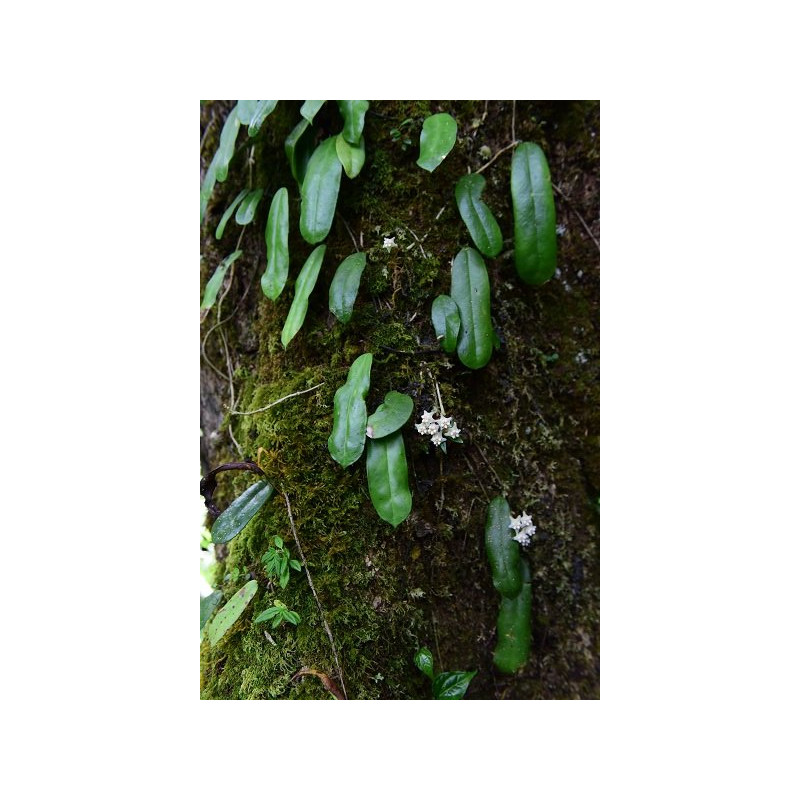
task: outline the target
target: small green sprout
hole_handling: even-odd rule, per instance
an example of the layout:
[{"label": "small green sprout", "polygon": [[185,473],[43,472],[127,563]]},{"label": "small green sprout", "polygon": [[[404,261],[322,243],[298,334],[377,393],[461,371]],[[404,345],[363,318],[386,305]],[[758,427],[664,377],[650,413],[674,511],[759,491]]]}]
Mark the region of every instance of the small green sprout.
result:
[{"label": "small green sprout", "polygon": [[296,612],[289,610],[287,606],[279,600],[273,600],[273,607],[268,608],[256,617],[254,622],[265,622],[273,618],[272,628],[275,629],[284,621],[297,625],[300,620],[300,616]]},{"label": "small green sprout", "polygon": [[462,671],[452,672],[442,672],[436,675],[434,674],[433,659],[430,649],[422,647],[415,655],[414,660],[416,666],[427,676],[431,679],[433,698],[437,700],[448,699],[463,699],[471,681],[477,673],[477,671],[466,672]]},{"label": "small green sprout", "polygon": [[273,537],[273,543],[262,557],[262,562],[264,563],[268,577],[279,582],[281,589],[285,588],[289,581],[290,573],[290,568],[301,572],[301,565],[299,561],[290,558],[290,554],[281,537],[277,535]]}]

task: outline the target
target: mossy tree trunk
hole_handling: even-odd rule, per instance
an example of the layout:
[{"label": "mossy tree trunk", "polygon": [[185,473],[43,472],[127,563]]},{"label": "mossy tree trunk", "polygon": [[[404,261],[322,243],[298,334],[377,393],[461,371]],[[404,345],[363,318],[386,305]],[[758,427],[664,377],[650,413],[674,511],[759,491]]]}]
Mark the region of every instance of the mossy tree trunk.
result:
[{"label": "mossy tree trunk", "polygon": [[[242,255],[202,327],[201,461],[204,472],[226,461],[257,458],[279,491],[242,534],[218,550],[218,583],[227,598],[243,583],[223,580],[236,567],[259,580],[259,591],[244,615],[216,647],[201,644],[201,693],[208,699],[331,698],[314,676],[292,679],[303,667],[339,679],[330,641],[305,576],[294,572],[287,588],[269,586],[261,561],[271,535],[280,534],[297,556],[284,495],[289,499],[308,567],[333,638],[348,698],[430,698],[430,683],[412,663],[420,646],[431,649],[437,670],[477,670],[468,698],[595,698],[599,696],[599,106],[598,102],[372,102],[365,124],[366,164],[356,180],[344,176],[322,270],[302,329],[285,351],[279,340],[298,270],[313,248],[298,235],[299,193],[288,167],[283,142],[299,119],[299,102],[281,102],[254,140],[241,135],[227,181],[215,188],[201,231],[201,289],[223,257],[233,252],[242,229],[231,220],[220,242],[213,235],[224,208],[247,184],[266,188],[255,223],[243,230]],[[512,127],[517,139],[541,144],[550,162],[559,228],[558,275],[541,288],[524,285],[514,271],[509,149],[482,171],[488,182],[483,197],[498,219],[506,242],[500,257],[486,260],[492,287],[492,317],[501,345],[485,368],[473,372],[438,348],[430,318],[431,300],[450,289],[450,260],[471,241],[453,200],[458,177],[479,168],[512,141]],[[327,452],[334,394],[355,358],[366,351],[374,354],[368,409],[371,413],[390,389],[413,397],[416,417],[434,406],[437,381],[446,411],[462,429],[465,442],[440,453],[409,425],[404,429],[414,510],[396,530],[378,518],[367,495],[364,459],[343,470]],[[533,575],[533,644],[530,660],[515,676],[501,675],[491,665],[499,598],[492,585],[483,543],[487,502],[505,494],[515,514],[527,509],[539,528],[525,552]],[[264,227],[271,196],[283,185],[290,191],[290,283],[275,303],[264,297],[259,284],[265,265]],[[421,121],[435,111],[449,111],[459,123],[456,147],[437,170],[429,174],[415,165]],[[328,310],[327,289],[336,266],[357,248],[368,255],[353,319],[342,326]],[[215,101],[201,106],[201,170],[206,170],[233,102]],[[272,630],[252,620],[277,597],[301,615],[301,624]],[[217,493],[222,506],[252,482],[252,474],[224,473]],[[339,132],[342,124],[335,103],[328,102],[317,115],[322,137]],[[319,388],[258,413],[245,413],[320,383]],[[383,248],[384,237],[394,237],[397,248]]]}]

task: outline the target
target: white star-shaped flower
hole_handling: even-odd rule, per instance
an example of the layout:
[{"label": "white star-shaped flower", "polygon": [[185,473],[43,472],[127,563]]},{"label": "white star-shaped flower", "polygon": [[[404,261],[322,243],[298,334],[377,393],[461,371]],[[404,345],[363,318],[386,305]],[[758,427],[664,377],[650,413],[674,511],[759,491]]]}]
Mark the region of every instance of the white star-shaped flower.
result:
[{"label": "white star-shaped flower", "polygon": [[437,446],[444,442],[444,437],[437,431],[431,438],[432,443]]},{"label": "white star-shaped flower", "polygon": [[433,419],[434,411],[424,411],[421,418],[421,423],[433,423],[437,422]]},{"label": "white star-shaped flower", "polygon": [[532,525],[532,519],[527,513],[523,511],[522,515],[520,517],[522,527],[526,527]]},{"label": "white star-shaped flower", "polygon": [[439,426],[444,430],[450,427],[452,423],[452,418],[443,416],[442,415],[438,421]]},{"label": "white star-shaped flower", "polygon": [[518,532],[513,538],[516,541],[523,545],[527,545],[529,543],[530,535],[527,531],[527,528]]},{"label": "white star-shaped flower", "polygon": [[457,438],[460,434],[460,430],[455,423],[451,424],[444,432],[446,436],[453,438]]},{"label": "white star-shaped flower", "polygon": [[521,530],[522,525],[521,518],[518,518],[511,515],[510,519],[510,523],[509,527],[517,531]]},{"label": "white star-shaped flower", "polygon": [[394,237],[388,238],[390,237],[384,237],[383,244],[383,249],[390,249],[397,246],[396,242]]},{"label": "white star-shaped flower", "polygon": [[428,433],[427,428],[428,426],[424,423],[420,423],[415,425],[416,428],[418,432],[422,435],[424,435]]}]

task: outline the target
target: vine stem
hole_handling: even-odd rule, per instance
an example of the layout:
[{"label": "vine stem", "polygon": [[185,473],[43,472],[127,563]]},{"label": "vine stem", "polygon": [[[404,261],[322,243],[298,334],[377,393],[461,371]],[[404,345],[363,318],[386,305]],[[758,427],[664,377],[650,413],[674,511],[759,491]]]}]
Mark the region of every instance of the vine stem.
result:
[{"label": "vine stem", "polygon": [[339,680],[345,700],[347,698],[346,690],[340,665],[333,637],[325,616],[324,610],[315,589],[299,539],[293,517],[290,501],[287,492],[282,492],[286,503],[290,525],[306,574],[307,579],[313,595],[318,606],[323,625],[328,637],[331,646]]},{"label": "vine stem", "polygon": [[258,409],[243,412],[237,411],[231,409],[229,413],[235,415],[250,415],[265,411],[289,399],[315,390],[325,384],[322,382],[308,389],[292,393],[270,403],[266,406]]},{"label": "vine stem", "polygon": [[485,164],[483,166],[476,170],[474,174],[479,174],[487,168],[501,155],[505,152],[521,143],[515,139],[508,145],[503,148],[499,151]]}]

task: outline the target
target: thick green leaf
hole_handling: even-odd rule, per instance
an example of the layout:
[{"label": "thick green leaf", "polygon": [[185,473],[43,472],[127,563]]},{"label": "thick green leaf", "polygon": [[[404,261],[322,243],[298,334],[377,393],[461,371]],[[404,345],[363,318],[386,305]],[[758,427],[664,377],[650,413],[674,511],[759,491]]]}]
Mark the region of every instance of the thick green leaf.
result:
[{"label": "thick green leaf", "polygon": [[438,295],[433,302],[431,312],[432,321],[437,337],[441,344],[444,351],[450,353],[456,350],[461,323],[458,306],[449,295]]},{"label": "thick green leaf", "polygon": [[200,599],[200,630],[202,630],[208,620],[223,598],[223,593],[218,590],[205,597]]},{"label": "thick green leaf", "polygon": [[527,563],[523,561],[522,566],[523,581],[520,591],[512,597],[502,596],[497,625],[498,640],[494,655],[494,665],[502,672],[509,674],[514,673],[526,663],[530,654],[531,641],[532,592],[530,580],[530,573]]},{"label": "thick green leaf", "polygon": [[439,166],[452,149],[457,139],[457,124],[455,119],[447,113],[440,113],[427,117],[423,124],[420,139],[420,156],[416,164],[431,173]]},{"label": "thick green leaf", "polygon": [[228,116],[224,124],[220,137],[220,144],[215,159],[217,159],[216,172],[216,181],[223,182],[227,179],[229,165],[234,153],[235,144],[240,125],[240,121],[235,107]]},{"label": "thick green leaf", "polygon": [[288,192],[286,188],[282,187],[275,193],[270,208],[265,231],[267,262],[267,267],[261,279],[263,293],[273,301],[281,294],[287,280],[289,268],[289,250],[288,243],[289,225]]},{"label": "thick green leaf", "polygon": [[407,395],[391,390],[385,397],[384,401],[367,420],[367,436],[374,439],[382,438],[397,431],[407,422],[413,411],[413,400]]},{"label": "thick green leaf", "polygon": [[201,187],[200,198],[200,219],[201,225],[205,214],[207,205],[217,180],[216,176],[217,166],[219,162],[218,157],[218,151],[216,152],[208,167]]},{"label": "thick green leaf", "polygon": [[263,189],[259,188],[249,192],[238,208],[235,219],[238,224],[243,226],[249,224],[254,218],[258,205],[263,194]]},{"label": "thick green leaf", "polygon": [[367,444],[367,459],[366,463],[369,492],[374,507],[381,518],[396,527],[408,517],[412,507],[412,498],[408,485],[408,472],[402,431],[397,431],[393,434],[379,439],[370,439]]},{"label": "thick green leaf", "polygon": [[338,267],[330,285],[329,294],[329,309],[343,323],[348,322],[352,315],[354,303],[358,292],[361,276],[366,263],[366,253],[354,253],[346,258]]},{"label": "thick green leaf", "polygon": [[314,132],[307,120],[302,119],[285,140],[285,150],[292,174],[301,189],[309,161],[314,151]]},{"label": "thick green leaf", "polygon": [[315,244],[323,240],[327,235],[333,222],[340,185],[342,166],[336,151],[336,137],[329,137],[317,147],[308,163],[301,191],[300,231],[304,239],[311,244]]},{"label": "thick green leaf", "polygon": [[218,544],[226,543],[238,535],[267,501],[274,495],[274,488],[266,481],[262,480],[251,485],[231,503],[229,507],[223,511],[214,523],[211,533],[213,543]]},{"label": "thick green leaf", "polygon": [[557,241],[554,202],[549,167],[543,151],[538,145],[525,141],[517,147],[512,159],[511,178],[511,188],[514,222],[515,266],[522,280],[530,284],[543,284],[555,274]]},{"label": "thick green leaf", "polygon": [[243,251],[237,250],[224,259],[222,263],[217,268],[207,284],[201,305],[201,309],[211,308],[215,302],[226,273],[230,265],[241,256]]},{"label": "thick green leaf", "polygon": [[310,123],[313,122],[314,117],[325,102],[324,100],[306,100],[301,107],[300,112],[301,116]]},{"label": "thick green leaf", "polygon": [[328,441],[328,448],[331,455],[341,466],[346,467],[352,464],[360,458],[365,444],[367,420],[367,411],[365,399],[369,389],[372,360],[372,354],[366,353],[358,357],[351,365],[346,382],[338,389],[334,397],[333,429]]},{"label": "thick green leaf", "polygon": [[365,162],[365,150],[364,137],[361,138],[356,146],[350,144],[344,139],[341,133],[336,138],[336,147],[337,155],[348,177],[352,179],[356,177],[360,172]]},{"label": "thick green leaf", "polygon": [[253,114],[259,101],[255,100],[239,100],[235,108],[239,120],[242,125],[249,125]]},{"label": "thick green leaf", "polygon": [[369,102],[365,100],[357,100],[353,101],[345,100],[339,100],[338,105],[341,113],[344,119],[344,127],[342,134],[345,140],[353,145],[358,145],[363,132],[366,111],[369,109]]},{"label": "thick green leaf", "polygon": [[497,496],[491,502],[488,508],[485,529],[485,547],[492,574],[493,586],[505,597],[517,596],[522,586],[520,544],[514,540],[510,526],[510,509],[505,497]]},{"label": "thick green leaf", "polygon": [[478,252],[471,248],[464,248],[458,253],[453,262],[451,273],[451,290],[450,295],[458,307],[461,321],[461,328],[458,336],[457,351],[462,363],[472,369],[482,368],[490,359],[493,347],[493,331],[491,321],[490,290],[488,274],[482,258]]},{"label": "thick green leaf", "polygon": [[503,242],[500,228],[494,216],[489,208],[480,198],[486,183],[485,178],[478,174],[470,174],[462,177],[456,185],[455,194],[458,207],[462,218],[468,229],[473,241],[482,254],[488,257],[496,256],[501,252]]},{"label": "thick green leaf", "polygon": [[447,699],[462,699],[466,692],[471,681],[477,673],[477,671],[470,672],[442,672],[433,679],[432,690],[434,698],[438,700]]},{"label": "thick green leaf", "polygon": [[241,191],[227,208],[224,213],[216,230],[215,237],[218,240],[222,238],[227,223],[244,197],[249,193],[247,189]]},{"label": "thick green leaf", "polygon": [[252,138],[257,135],[266,118],[270,115],[277,105],[278,100],[258,100],[248,122],[248,136]]},{"label": "thick green leaf", "polygon": [[434,679],[433,664],[433,659],[431,651],[427,648],[422,648],[415,654],[414,661],[415,665],[426,675],[432,680]]},{"label": "thick green leaf", "polygon": [[302,268],[295,284],[295,295],[284,325],[281,336],[281,341],[285,349],[302,326],[308,309],[308,299],[316,284],[326,249],[326,245],[320,245],[312,251]]},{"label": "thick green leaf", "polygon": [[251,580],[240,589],[233,596],[217,614],[208,628],[209,645],[214,646],[238,619],[252,599],[257,590],[258,584],[256,580]]}]

